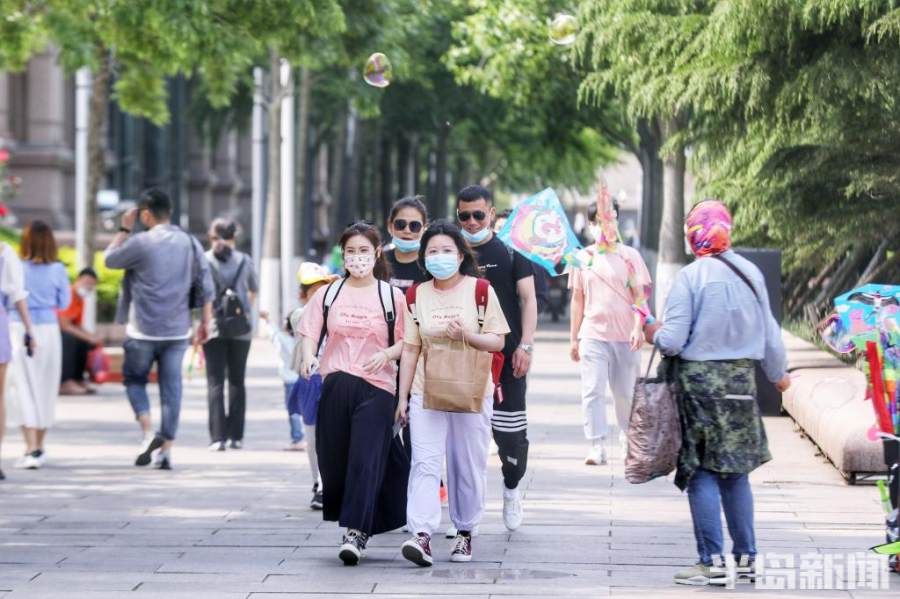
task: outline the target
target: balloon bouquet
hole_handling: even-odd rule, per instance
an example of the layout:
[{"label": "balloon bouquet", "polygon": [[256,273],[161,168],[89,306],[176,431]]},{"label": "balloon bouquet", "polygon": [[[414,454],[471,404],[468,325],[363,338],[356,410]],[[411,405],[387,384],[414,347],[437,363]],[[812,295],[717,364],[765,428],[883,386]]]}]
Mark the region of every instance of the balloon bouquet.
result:
[{"label": "balloon bouquet", "polygon": [[877,422],[870,431],[870,438],[874,441],[882,440],[884,447],[885,461],[889,469],[887,486],[879,480],[881,501],[886,513],[887,543],[871,548],[878,553],[890,556],[889,563],[892,571],[900,573],[900,516],[897,511],[900,497],[900,390],[897,383],[900,376],[900,285],[869,284],[845,293],[834,300],[835,312],[824,320],[819,328],[823,341],[836,352],[847,354],[855,352],[863,358],[862,366],[868,380],[867,397],[872,403]]}]

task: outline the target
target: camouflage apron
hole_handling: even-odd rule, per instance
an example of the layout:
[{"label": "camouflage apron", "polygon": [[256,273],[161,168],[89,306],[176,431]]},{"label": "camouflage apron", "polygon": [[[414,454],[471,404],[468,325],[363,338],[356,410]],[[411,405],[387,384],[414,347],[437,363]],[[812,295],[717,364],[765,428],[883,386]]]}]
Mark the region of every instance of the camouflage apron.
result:
[{"label": "camouflage apron", "polygon": [[756,399],[755,364],[751,359],[724,361],[691,361],[679,360],[677,375],[681,392],[679,408],[683,439],[674,483],[683,491],[696,470],[700,468],[719,473],[748,473],[773,458],[768,449],[766,435]]}]

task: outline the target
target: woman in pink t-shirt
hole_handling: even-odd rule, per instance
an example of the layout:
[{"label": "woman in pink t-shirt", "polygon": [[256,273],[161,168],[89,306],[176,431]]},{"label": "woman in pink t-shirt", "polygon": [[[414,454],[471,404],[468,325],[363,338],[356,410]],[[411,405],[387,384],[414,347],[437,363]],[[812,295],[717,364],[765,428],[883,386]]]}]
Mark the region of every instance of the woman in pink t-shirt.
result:
[{"label": "woman in pink t-shirt", "polygon": [[649,272],[639,252],[619,241],[616,210],[605,189],[601,189],[597,199],[596,215],[589,215],[595,243],[579,255],[581,266],[570,272],[571,302],[571,358],[581,364],[582,398],[585,437],[592,443],[585,461],[587,465],[604,465],[607,461],[605,443],[609,428],[607,422],[607,385],[612,392],[621,441],[629,420],[633,389],[639,373],[643,322],[648,314],[646,303],[650,282]]},{"label": "woman in pink t-shirt", "polygon": [[[373,225],[357,223],[345,229],[340,241],[346,273],[345,277],[316,292],[306,305],[297,330],[302,339],[301,375],[308,379],[317,369],[324,378],[317,418],[316,442],[323,487],[323,518],[347,528],[338,554],[346,565],[357,565],[370,536],[401,527],[405,522],[408,458],[392,434],[396,401],[397,362],[402,349],[406,305],[402,291],[387,284],[388,268],[381,251],[381,237]],[[320,361],[316,358],[322,338],[325,345]]]}]

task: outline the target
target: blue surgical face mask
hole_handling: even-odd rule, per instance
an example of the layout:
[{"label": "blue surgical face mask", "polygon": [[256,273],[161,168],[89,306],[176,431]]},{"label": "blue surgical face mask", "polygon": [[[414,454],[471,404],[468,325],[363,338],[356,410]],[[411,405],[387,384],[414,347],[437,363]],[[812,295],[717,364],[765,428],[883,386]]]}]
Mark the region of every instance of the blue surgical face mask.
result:
[{"label": "blue surgical face mask", "polygon": [[479,244],[483,242],[487,239],[491,232],[489,227],[485,227],[478,232],[474,234],[470,233],[464,228],[461,229],[461,232],[466,241],[472,244]]},{"label": "blue surgical face mask", "polygon": [[445,280],[450,278],[458,272],[460,264],[457,254],[437,254],[435,255],[427,256],[425,260],[425,266],[427,271],[435,278],[439,280]]},{"label": "blue surgical face mask", "polygon": [[392,242],[395,248],[402,253],[408,253],[417,252],[420,248],[420,240],[405,240],[397,237],[393,237]]}]

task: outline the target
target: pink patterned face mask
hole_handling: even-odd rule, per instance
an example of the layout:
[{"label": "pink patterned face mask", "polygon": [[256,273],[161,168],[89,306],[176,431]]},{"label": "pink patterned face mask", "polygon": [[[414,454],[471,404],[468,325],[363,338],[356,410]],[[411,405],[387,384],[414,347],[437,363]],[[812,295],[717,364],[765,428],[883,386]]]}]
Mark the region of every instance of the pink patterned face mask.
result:
[{"label": "pink patterned face mask", "polygon": [[375,258],[374,254],[357,254],[344,257],[344,266],[351,276],[358,278],[365,278],[373,271],[375,263]]},{"label": "pink patterned face mask", "polygon": [[723,203],[716,200],[705,200],[695,205],[685,220],[685,235],[694,254],[698,257],[720,254],[731,248],[732,218],[727,208]]}]

